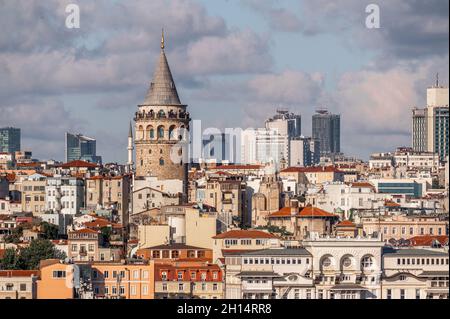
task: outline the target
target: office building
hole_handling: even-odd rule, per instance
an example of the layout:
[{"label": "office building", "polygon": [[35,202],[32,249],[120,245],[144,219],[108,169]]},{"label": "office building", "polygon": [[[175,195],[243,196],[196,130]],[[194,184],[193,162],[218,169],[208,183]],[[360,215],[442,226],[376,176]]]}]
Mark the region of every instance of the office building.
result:
[{"label": "office building", "polygon": [[427,107],[423,109],[414,108],[412,112],[412,146],[415,151],[423,152],[424,151],[430,152],[438,154],[441,161],[444,161],[449,152],[449,94],[448,87],[440,86],[438,80],[435,85],[427,89]]},{"label": "office building", "polygon": [[326,110],[318,110],[316,114],[313,115],[312,122],[312,132],[313,138],[319,141],[320,145],[320,151],[321,155],[325,155],[334,154],[340,153],[340,115],[332,114]]},{"label": "office building", "polygon": [[65,161],[69,162],[77,160],[81,160],[90,162],[95,163],[101,163],[101,157],[96,155],[96,140],[92,138],[79,134],[66,133],[65,138]]},{"label": "office building", "polygon": [[313,138],[301,136],[290,140],[290,147],[289,166],[296,166],[300,167],[313,166],[320,162],[320,144],[318,140],[314,140]]},{"label": "office building", "polygon": [[297,115],[290,113],[286,110],[277,110],[277,114],[265,122],[266,129],[271,130],[275,130],[279,135],[283,135],[288,136],[289,139],[295,138],[301,136],[301,115]]},{"label": "office building", "polygon": [[21,132],[20,128],[17,128],[8,127],[4,128],[0,128],[0,153],[14,153],[21,150]]}]

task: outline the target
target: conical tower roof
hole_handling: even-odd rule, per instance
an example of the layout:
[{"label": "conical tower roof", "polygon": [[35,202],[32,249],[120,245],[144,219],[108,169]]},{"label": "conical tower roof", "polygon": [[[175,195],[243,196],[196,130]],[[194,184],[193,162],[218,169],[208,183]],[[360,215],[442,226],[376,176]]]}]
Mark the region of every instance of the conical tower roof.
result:
[{"label": "conical tower roof", "polygon": [[181,103],[177,91],[170,69],[165,53],[164,33],[161,42],[161,51],[158,63],[155,70],[152,81],[149,88],[143,105],[181,105]]}]

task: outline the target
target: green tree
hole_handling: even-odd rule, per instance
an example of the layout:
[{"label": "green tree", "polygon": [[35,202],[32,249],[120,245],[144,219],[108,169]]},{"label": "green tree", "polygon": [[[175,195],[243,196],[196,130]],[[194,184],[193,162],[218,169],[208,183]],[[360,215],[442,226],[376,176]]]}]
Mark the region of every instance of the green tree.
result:
[{"label": "green tree", "polygon": [[103,243],[108,244],[109,244],[112,231],[110,227],[109,227],[106,226],[101,228],[101,234],[103,242]]},{"label": "green tree", "polygon": [[25,270],[30,270],[37,269],[41,260],[50,259],[66,259],[66,254],[56,249],[55,248],[52,242],[46,239],[37,239],[32,241],[28,247],[21,249],[18,258],[17,264],[19,268]]},{"label": "green tree", "polygon": [[19,269],[18,266],[18,256],[16,250],[13,248],[7,248],[5,252],[2,259],[0,259],[0,269],[5,270],[15,270]]},{"label": "green tree", "polygon": [[10,235],[5,236],[4,240],[5,240],[6,243],[12,243],[16,244],[21,242],[21,238],[23,234],[23,227],[21,226],[17,226],[17,227],[13,229]]},{"label": "green tree", "polygon": [[41,235],[43,239],[47,239],[52,240],[58,239],[58,235],[59,231],[58,226],[51,224],[47,222],[42,222],[40,225]]}]

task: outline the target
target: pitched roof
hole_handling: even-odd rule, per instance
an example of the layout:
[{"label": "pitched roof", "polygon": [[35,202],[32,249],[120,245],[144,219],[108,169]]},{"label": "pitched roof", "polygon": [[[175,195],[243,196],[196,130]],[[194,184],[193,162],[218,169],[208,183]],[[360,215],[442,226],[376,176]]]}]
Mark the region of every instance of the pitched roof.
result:
[{"label": "pitched roof", "polygon": [[210,168],[210,170],[257,170],[262,168],[262,166],[260,165],[222,165],[218,166]]},{"label": "pitched roof", "polygon": [[302,209],[299,214],[300,217],[333,217],[337,218],[338,216],[334,214],[329,213],[319,208],[310,206],[307,206]]},{"label": "pitched roof", "polygon": [[278,238],[274,235],[263,231],[255,230],[233,230],[214,236],[213,239],[217,239],[236,238],[246,238],[244,239],[251,238]]},{"label": "pitched roof", "polygon": [[[283,217],[288,217],[292,216],[292,212],[291,214],[292,208],[290,207],[285,207],[276,212],[271,214],[266,217],[270,218]],[[297,215],[297,214],[298,213],[294,214]]]},{"label": "pitched roof", "polygon": [[392,201],[385,201],[385,207],[400,207],[401,205]]},{"label": "pitched roof", "polygon": [[163,47],[160,54],[159,60],[154,73],[153,78],[145,98],[143,105],[181,105],[181,103],[177,91],[167,59]]}]

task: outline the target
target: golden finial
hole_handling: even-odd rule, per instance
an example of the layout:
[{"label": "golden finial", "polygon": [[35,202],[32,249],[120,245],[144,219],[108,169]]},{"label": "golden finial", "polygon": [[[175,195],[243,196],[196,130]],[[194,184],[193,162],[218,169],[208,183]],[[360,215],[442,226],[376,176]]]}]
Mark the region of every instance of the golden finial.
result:
[{"label": "golden finial", "polygon": [[161,49],[165,50],[163,49],[165,49],[165,44],[164,33],[164,29],[162,29],[162,33],[161,44]]}]

